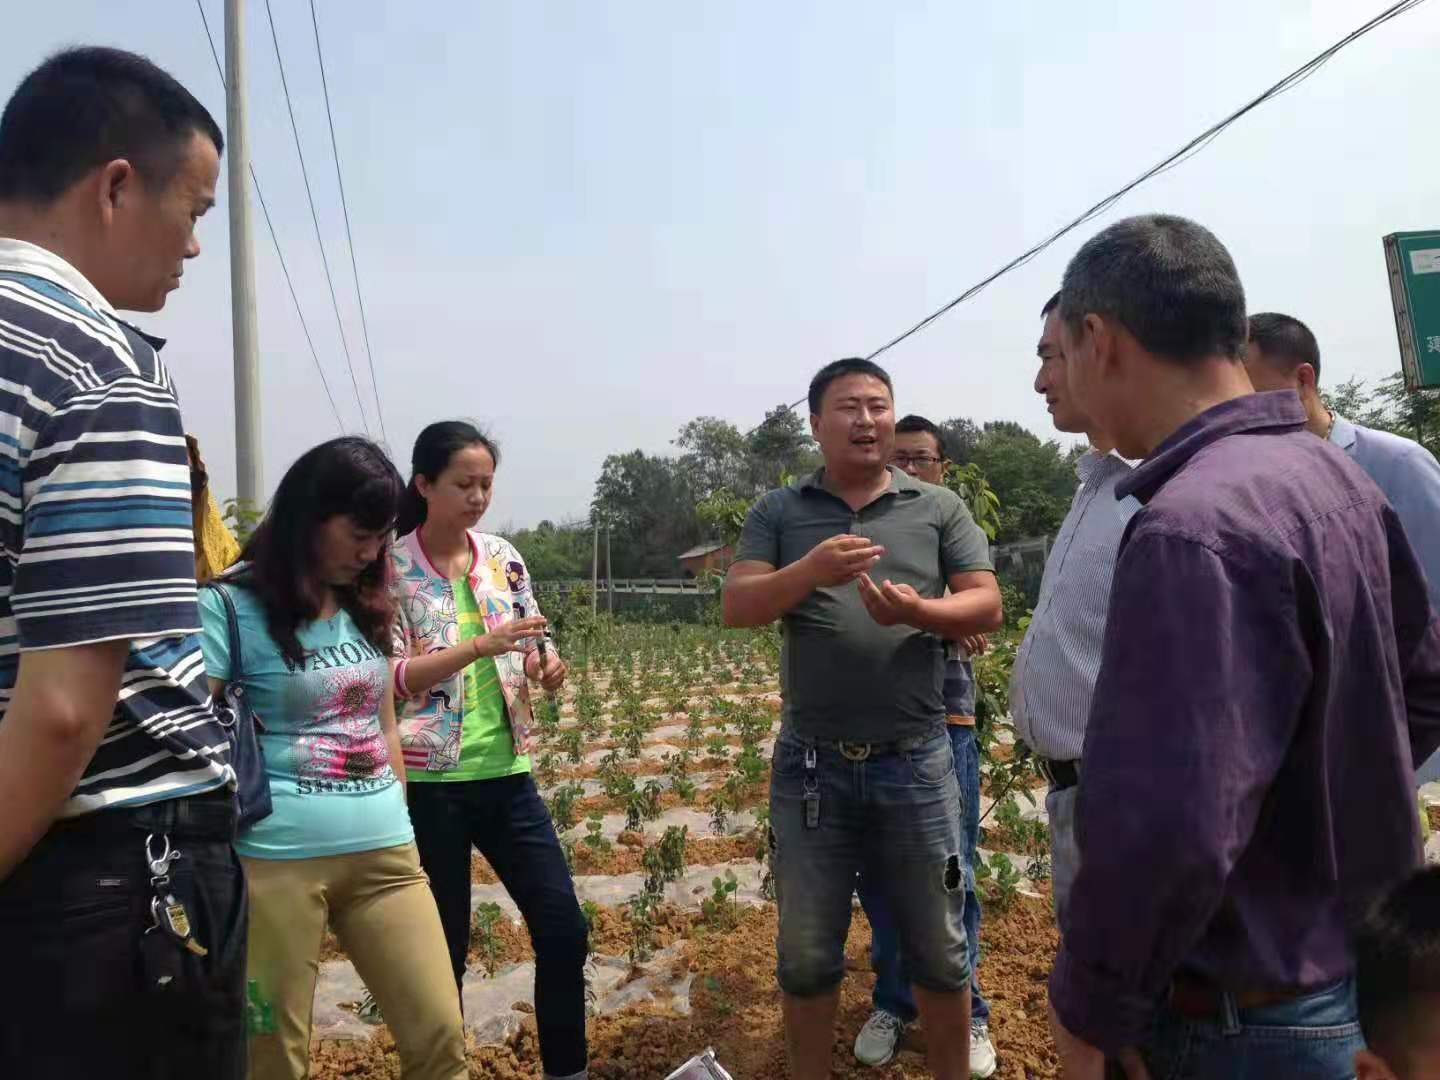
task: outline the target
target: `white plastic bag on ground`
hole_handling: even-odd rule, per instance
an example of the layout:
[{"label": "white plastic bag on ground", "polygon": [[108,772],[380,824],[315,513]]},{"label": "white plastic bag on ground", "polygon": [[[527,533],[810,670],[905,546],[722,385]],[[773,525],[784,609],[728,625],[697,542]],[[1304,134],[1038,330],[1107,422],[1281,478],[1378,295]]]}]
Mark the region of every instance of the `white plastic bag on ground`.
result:
[{"label": "white plastic bag on ground", "polygon": [[669,1076],[665,1080],[733,1080],[729,1073],[717,1062],[713,1048],[708,1048],[705,1052],[692,1058]]}]

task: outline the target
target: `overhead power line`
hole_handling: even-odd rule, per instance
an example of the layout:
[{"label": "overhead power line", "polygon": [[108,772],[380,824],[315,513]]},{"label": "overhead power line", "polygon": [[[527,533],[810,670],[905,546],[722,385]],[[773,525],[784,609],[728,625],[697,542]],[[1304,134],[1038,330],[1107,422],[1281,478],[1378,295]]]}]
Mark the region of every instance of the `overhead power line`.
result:
[{"label": "overhead power line", "polygon": [[[343,432],[345,428],[327,380],[302,310],[267,206],[252,161],[247,163],[253,186],[273,243],[298,318],[323,388],[335,418],[337,431]],[[205,30],[222,88],[226,87],[224,68],[208,23],[202,0],[195,0]]]},{"label": "overhead power line", "polygon": [[[961,304],[977,295],[998,279],[1027,263],[1069,233],[1108,210],[1143,183],[1180,164],[1202,150],[1234,123],[1253,110],[1305,81],[1343,49],[1378,27],[1420,5],[1426,0],[1400,0],[1371,19],[1284,77],[1261,94],[1213,125],[1143,173],[992,273],[869,354],[866,359],[872,360],[925,329]],[[787,407],[792,410],[808,400],[803,397]],[[747,436],[764,426],[768,419],[747,432]]]},{"label": "overhead power line", "polygon": [[315,0],[310,0],[310,10],[312,17],[317,62],[320,72],[336,174],[345,226],[347,242],[355,285],[364,342],[375,401],[376,412],[382,439],[388,442],[383,416],[383,408],[368,331],[368,324],[358,270],[354,244],[334,126],[315,4]]},{"label": "overhead power line", "polygon": [[368,435],[370,431],[343,324],[332,274],[329,266],[316,206],[296,122],[270,1],[265,0],[265,6],[292,131],[324,271],[335,315],[343,352],[362,422]]}]

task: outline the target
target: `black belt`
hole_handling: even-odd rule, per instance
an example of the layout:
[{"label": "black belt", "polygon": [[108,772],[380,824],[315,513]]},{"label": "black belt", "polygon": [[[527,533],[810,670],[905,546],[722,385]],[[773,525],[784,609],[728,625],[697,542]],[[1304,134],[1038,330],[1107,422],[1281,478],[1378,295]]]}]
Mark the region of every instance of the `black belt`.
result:
[{"label": "black belt", "polygon": [[199,839],[234,840],[238,818],[238,807],[233,790],[223,788],[209,792],[137,806],[102,810],[57,822],[50,832],[56,836],[107,838],[124,833],[141,832]]},{"label": "black belt", "polygon": [[1051,791],[1061,791],[1078,786],[1079,778],[1079,763],[1075,761],[1055,761],[1037,756],[1036,761],[1037,772],[1049,783]]},{"label": "black belt", "polygon": [[932,730],[920,735],[880,742],[858,742],[843,740],[817,740],[812,744],[817,748],[834,749],[849,761],[861,762],[871,758],[908,752],[932,740],[944,731],[944,727],[938,726]]}]

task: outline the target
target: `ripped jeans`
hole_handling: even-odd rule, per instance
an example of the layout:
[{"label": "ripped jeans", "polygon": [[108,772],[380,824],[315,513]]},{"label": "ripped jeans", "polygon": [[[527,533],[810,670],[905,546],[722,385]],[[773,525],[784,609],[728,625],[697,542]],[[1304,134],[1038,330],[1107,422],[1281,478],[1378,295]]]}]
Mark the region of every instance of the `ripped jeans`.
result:
[{"label": "ripped jeans", "polygon": [[[988,1023],[990,1010],[978,980],[981,904],[975,888],[974,867],[979,827],[979,753],[974,726],[949,725],[947,729],[955,756],[957,776],[960,782],[961,828],[966,887],[965,922],[968,958],[971,969],[972,1019]],[[872,928],[871,966],[877,975],[872,997],[873,1008],[888,1012],[907,1023],[913,1023],[919,1017],[909,974],[899,954],[898,936],[890,910],[889,894],[884,881],[871,881],[862,876],[856,889]]]},{"label": "ripped jeans", "polygon": [[[815,746],[814,769],[807,768],[807,749],[814,745],[783,729],[775,745],[771,782],[771,826],[775,847],[773,862],[779,914],[777,978],[783,992],[801,998],[830,993],[843,980],[845,947],[857,874],[885,883],[905,965],[915,986],[935,992],[961,992],[969,986],[970,970],[964,923],[966,893],[961,852],[959,791],[951,741],[942,724],[932,732],[903,742],[899,750],[858,761],[845,757],[834,744]],[[819,793],[818,812],[807,813],[806,789]]]}]

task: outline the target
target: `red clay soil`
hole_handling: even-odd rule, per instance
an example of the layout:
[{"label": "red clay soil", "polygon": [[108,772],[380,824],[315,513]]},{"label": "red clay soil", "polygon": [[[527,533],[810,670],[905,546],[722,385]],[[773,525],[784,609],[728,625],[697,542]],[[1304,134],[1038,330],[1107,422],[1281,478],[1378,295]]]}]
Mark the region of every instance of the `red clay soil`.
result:
[{"label": "red clay soil", "polygon": [[[664,910],[656,942],[684,940],[680,962],[694,973],[689,1017],[655,1006],[636,1007],[590,1021],[591,1075],[599,1080],[660,1080],[688,1056],[711,1045],[736,1080],[768,1080],[786,1077],[778,991],[773,980],[775,909],[746,909],[737,928],[718,936],[697,924],[695,914]],[[1058,1063],[1047,1031],[1045,983],[1057,943],[1048,901],[1019,897],[1006,912],[987,911],[981,979],[992,1005],[992,1033],[999,1055],[999,1077],[1009,1080],[1035,1080],[1058,1077]],[[879,1071],[858,1066],[851,1053],[852,1040],[868,1014],[873,980],[868,963],[869,927],[858,912],[847,947],[847,969],[832,1059],[834,1075],[852,1080],[915,1080],[928,1076],[923,1057],[923,1031],[911,1036],[893,1064]],[[366,1043],[318,1044],[312,1054],[312,1076],[319,1080],[399,1077],[399,1069],[392,1042],[384,1032]],[[500,1080],[530,1080],[541,1076],[533,1021],[528,1019],[510,1046],[470,1048],[470,1076]],[[597,937],[602,952],[623,954],[624,928],[617,912],[605,909],[598,920]]]}]

